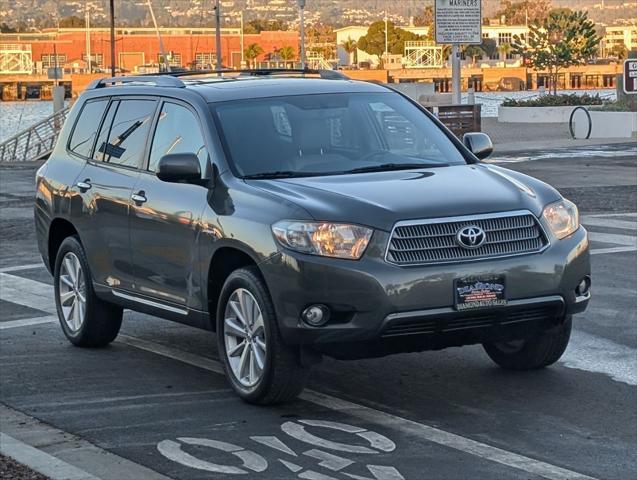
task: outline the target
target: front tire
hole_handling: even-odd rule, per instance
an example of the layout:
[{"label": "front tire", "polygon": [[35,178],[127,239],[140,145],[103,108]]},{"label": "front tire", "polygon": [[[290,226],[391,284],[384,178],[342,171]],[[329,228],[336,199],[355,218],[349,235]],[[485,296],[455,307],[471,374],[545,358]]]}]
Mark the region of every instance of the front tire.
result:
[{"label": "front tire", "polygon": [[516,340],[511,342],[489,343],[483,344],[484,349],[491,359],[502,368],[521,371],[543,368],[557,362],[566,349],[569,342],[572,326],[572,320],[569,315],[561,324],[553,328],[538,333],[524,340]]},{"label": "front tire", "polygon": [[283,403],[295,399],[303,390],[310,370],[301,365],[298,351],[284,344],[280,335],[273,306],[265,284],[256,267],[246,267],[234,271],[227,279],[222,289],[217,310],[217,340],[219,355],[230,383],[237,394],[245,401],[253,404],[268,405]]},{"label": "front tire", "polygon": [[77,236],[70,236],[63,241],[57,253],[54,272],[54,281],[55,297],[58,316],[64,334],[72,344],[82,347],[104,347],[113,341],[117,336],[121,327],[123,308],[100,300],[95,294],[92,283],[92,279],[84,250]]}]

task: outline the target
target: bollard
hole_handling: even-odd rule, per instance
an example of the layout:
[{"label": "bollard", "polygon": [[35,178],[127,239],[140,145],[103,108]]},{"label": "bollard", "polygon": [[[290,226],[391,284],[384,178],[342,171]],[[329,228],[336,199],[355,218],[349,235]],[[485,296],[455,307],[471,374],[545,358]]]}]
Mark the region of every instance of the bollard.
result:
[{"label": "bollard", "polygon": [[470,88],[466,91],[468,92],[467,103],[467,104],[472,105],[476,104],[475,103],[475,90],[474,88]]},{"label": "bollard", "polygon": [[542,85],[538,87],[538,91],[540,96],[545,95],[546,91],[545,92],[545,87],[546,86]]}]

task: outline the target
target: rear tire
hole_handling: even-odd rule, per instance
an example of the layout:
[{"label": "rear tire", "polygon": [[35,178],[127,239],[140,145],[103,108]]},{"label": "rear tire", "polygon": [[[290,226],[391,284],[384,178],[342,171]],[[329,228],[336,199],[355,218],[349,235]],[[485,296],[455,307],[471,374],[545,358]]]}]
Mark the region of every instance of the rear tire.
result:
[{"label": "rear tire", "polygon": [[104,347],[113,341],[117,336],[121,326],[123,311],[121,307],[103,301],[95,295],[92,283],[92,278],[84,250],[77,236],[70,236],[63,241],[57,253],[54,272],[54,285],[56,306],[59,320],[63,331],[68,340],[74,345],[82,347]]},{"label": "rear tire", "polygon": [[563,354],[567,347],[570,337],[572,326],[572,320],[569,315],[563,323],[553,328],[536,334],[526,339],[511,342],[493,343],[485,343],[483,347],[491,359],[502,368],[521,371],[543,368],[556,362]]},{"label": "rear tire", "polygon": [[217,337],[218,351],[228,379],[235,392],[246,402],[261,405],[271,405],[287,402],[296,398],[302,391],[309,375],[309,369],[302,366],[299,357],[299,351],[284,344],[281,338],[273,305],[264,281],[256,267],[246,267],[234,271],[227,279],[221,291],[217,311]]}]

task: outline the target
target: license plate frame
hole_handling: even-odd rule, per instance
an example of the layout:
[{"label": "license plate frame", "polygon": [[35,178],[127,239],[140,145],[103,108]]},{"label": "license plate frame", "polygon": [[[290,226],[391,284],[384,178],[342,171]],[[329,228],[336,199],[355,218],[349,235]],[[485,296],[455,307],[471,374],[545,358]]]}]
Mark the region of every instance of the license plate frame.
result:
[{"label": "license plate frame", "polygon": [[453,283],[454,293],[454,308],[458,311],[466,311],[490,308],[497,308],[507,305],[506,288],[506,277],[503,275],[487,275],[483,276],[475,276],[456,278]]}]

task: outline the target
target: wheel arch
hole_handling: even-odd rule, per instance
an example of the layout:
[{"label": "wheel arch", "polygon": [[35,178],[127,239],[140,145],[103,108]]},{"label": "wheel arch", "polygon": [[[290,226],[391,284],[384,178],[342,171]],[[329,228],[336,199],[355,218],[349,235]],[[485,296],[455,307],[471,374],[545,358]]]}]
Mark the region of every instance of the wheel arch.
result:
[{"label": "wheel arch", "polygon": [[79,236],[79,233],[72,223],[66,219],[62,218],[55,218],[51,223],[48,234],[47,250],[48,254],[48,260],[50,271],[53,272],[55,268],[55,264],[57,253],[63,241],[70,236]]},{"label": "wheel arch", "polygon": [[232,272],[240,268],[248,266],[255,266],[260,274],[259,262],[255,254],[240,246],[235,244],[230,244],[221,246],[215,250],[210,260],[207,275],[207,302],[211,323],[212,330],[216,330],[216,318],[217,308],[221,290],[226,280]]}]

